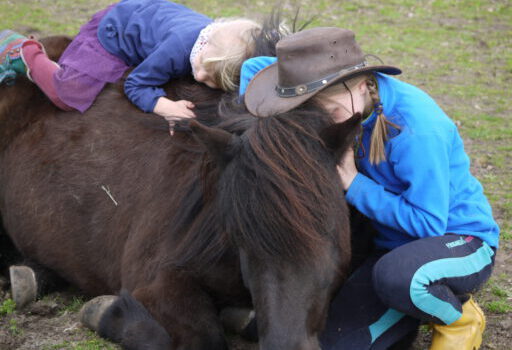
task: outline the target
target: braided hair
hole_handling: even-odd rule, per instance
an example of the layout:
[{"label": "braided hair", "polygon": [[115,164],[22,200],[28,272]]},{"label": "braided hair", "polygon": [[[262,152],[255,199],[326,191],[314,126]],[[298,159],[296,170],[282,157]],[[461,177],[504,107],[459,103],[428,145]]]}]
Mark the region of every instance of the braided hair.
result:
[{"label": "braided hair", "polygon": [[399,130],[400,127],[394,123],[390,122],[383,113],[383,107],[379,97],[377,81],[374,75],[370,74],[366,80],[367,86],[372,103],[377,116],[374,128],[371,135],[369,161],[374,165],[386,160],[385,149],[385,143],[389,138],[389,126]]}]

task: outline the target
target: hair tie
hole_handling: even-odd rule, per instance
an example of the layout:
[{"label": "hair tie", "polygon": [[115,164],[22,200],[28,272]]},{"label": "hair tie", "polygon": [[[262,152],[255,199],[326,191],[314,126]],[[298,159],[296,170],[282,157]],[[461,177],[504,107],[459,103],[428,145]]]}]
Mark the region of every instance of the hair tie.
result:
[{"label": "hair tie", "polygon": [[381,102],[380,101],[374,104],[374,109],[377,115],[379,115],[383,113],[383,106]]}]

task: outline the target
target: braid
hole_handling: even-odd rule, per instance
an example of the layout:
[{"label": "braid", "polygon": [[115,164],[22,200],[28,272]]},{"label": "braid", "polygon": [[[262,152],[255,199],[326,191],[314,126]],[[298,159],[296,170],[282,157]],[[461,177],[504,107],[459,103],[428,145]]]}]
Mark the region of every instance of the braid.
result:
[{"label": "braid", "polygon": [[385,143],[388,139],[388,126],[391,126],[395,128],[399,128],[397,125],[387,120],[383,113],[382,105],[380,99],[378,92],[377,81],[373,75],[366,80],[366,81],[371,100],[377,114],[377,118],[375,124],[371,137],[369,160],[371,164],[377,164],[386,160],[385,149]]}]

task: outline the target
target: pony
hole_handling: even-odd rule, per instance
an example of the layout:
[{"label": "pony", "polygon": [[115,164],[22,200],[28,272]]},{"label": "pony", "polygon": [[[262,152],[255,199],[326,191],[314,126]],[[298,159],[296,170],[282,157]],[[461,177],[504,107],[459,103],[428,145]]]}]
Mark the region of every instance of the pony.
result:
[{"label": "pony", "polygon": [[[60,111],[50,104],[36,86],[20,77],[14,86],[0,86],[0,214],[5,232],[25,258],[76,286],[88,296],[120,294],[119,298],[101,315],[98,332],[128,349],[228,349],[218,311],[227,306],[249,306],[255,309],[260,349],[320,350],[317,336],[323,328],[331,296],[347,276],[351,257],[349,213],[336,167],[343,152],[351,146],[360,124],[360,115],[336,125],[317,105],[307,104],[291,112],[263,119],[252,116],[232,98],[185,79],[165,88],[172,97],[192,100],[196,106],[196,120],[177,126],[173,137],[169,136],[167,121],[153,115],[142,113],[125,99],[120,83],[108,85],[86,114]],[[62,36],[42,40],[50,56],[55,60],[70,41]]]}]

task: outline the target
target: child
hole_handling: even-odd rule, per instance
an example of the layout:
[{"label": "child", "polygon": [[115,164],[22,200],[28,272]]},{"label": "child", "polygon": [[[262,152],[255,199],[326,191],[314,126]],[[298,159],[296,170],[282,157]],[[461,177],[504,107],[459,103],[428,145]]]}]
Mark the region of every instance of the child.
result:
[{"label": "child", "polygon": [[261,29],[260,25],[248,19],[227,19],[214,21],[181,5],[164,0],[124,0],[95,14],[89,22],[81,28],[80,32],[64,52],[58,64],[48,59],[40,43],[8,30],[0,33],[0,81],[9,81],[16,75],[25,74],[40,87],[55,105],[64,110],[76,109],[83,113],[89,108],[106,83],[118,81],[129,67],[135,67],[128,76],[124,86],[127,98],[144,112],[152,112],[162,116],[172,124],[177,118],[194,118],[193,105],[190,101],[171,101],[160,87],[173,78],[192,73],[196,81],[203,83],[210,87],[230,91],[237,88],[240,66],[254,51],[254,37]]},{"label": "child", "polygon": [[256,117],[271,117],[290,110],[304,103],[315,103],[329,113],[335,122],[342,122],[358,112],[364,117],[357,156],[357,169],[353,151],[347,153],[338,168],[347,201],[372,220],[378,233],[375,239],[375,251],[350,277],[335,297],[331,305],[325,330],[320,338],[323,350],[358,349],[386,349],[406,334],[417,329],[420,320],[431,323],[434,329],[431,349],[451,349],[472,350],[480,347],[485,324],[483,312],[470,296],[491,274],[499,237],[499,230],[481,185],[470,173],[469,162],[456,126],[433,100],[424,91],[390,76],[402,72],[395,67],[368,64],[351,31],[337,28],[315,28],[293,34],[281,40],[277,46],[277,62],[266,66],[273,61],[268,58],[252,58],[243,64],[241,89],[247,109]]}]

